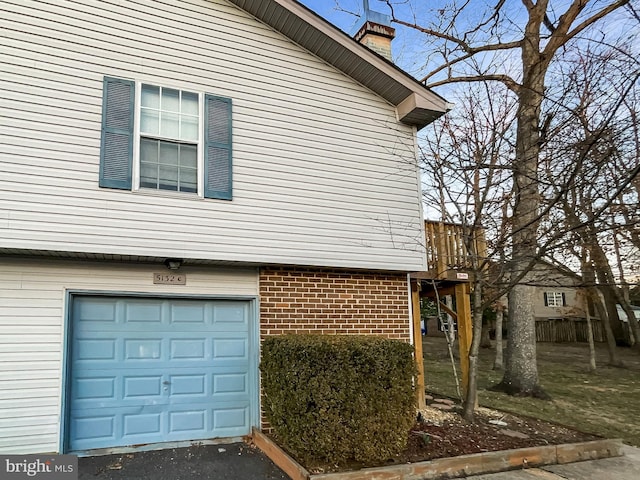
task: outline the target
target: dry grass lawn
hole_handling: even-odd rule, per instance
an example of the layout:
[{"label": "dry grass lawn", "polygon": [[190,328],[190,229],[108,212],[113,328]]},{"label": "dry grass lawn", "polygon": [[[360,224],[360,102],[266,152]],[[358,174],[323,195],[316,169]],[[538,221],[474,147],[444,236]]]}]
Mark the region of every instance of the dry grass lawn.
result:
[{"label": "dry grass lawn", "polygon": [[[503,374],[492,369],[495,350],[485,349],[481,351],[479,382],[479,405],[555,422],[586,432],[609,438],[621,438],[628,444],[640,447],[640,355],[628,348],[619,348],[618,353],[627,368],[615,368],[605,365],[608,357],[605,344],[597,344],[597,372],[588,373],[588,345],[581,343],[568,344],[538,343],[538,366],[541,385],[553,397],[552,401],[512,397],[501,393],[491,392],[486,389],[499,382]],[[423,342],[427,390],[456,398],[455,384],[444,338],[424,337]]]}]

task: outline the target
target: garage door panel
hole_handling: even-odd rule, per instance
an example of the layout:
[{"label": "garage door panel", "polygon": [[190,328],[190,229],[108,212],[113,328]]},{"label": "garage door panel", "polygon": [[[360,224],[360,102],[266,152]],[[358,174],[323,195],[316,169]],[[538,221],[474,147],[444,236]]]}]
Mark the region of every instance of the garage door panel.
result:
[{"label": "garage door panel", "polygon": [[191,361],[196,360],[204,360],[208,357],[207,353],[207,343],[205,339],[201,338],[194,338],[187,337],[183,338],[173,338],[169,341],[170,347],[169,355],[172,361],[187,360]]},{"label": "garage door panel", "polygon": [[163,375],[130,375],[123,376],[123,400],[132,399],[136,401],[143,399],[157,400],[163,393]]},{"label": "garage door panel", "polygon": [[169,433],[174,439],[176,435],[180,436],[187,432],[191,434],[195,433],[198,435],[205,435],[209,428],[208,413],[209,415],[208,409],[204,408],[199,409],[191,408],[190,409],[182,411],[175,409],[169,413],[168,419],[169,423]]},{"label": "garage door panel", "polygon": [[214,427],[215,429],[225,433],[225,436],[233,436],[242,434],[238,432],[243,428],[242,426],[247,423],[249,415],[249,411],[248,407],[242,408],[235,406],[226,408],[222,408],[215,411],[213,417]]},{"label": "garage door panel", "polygon": [[184,304],[175,304],[171,306],[169,321],[171,323],[203,324],[207,322],[207,309],[205,303],[199,304]]},{"label": "garage door panel", "polygon": [[246,304],[228,302],[225,304],[216,305],[213,310],[214,315],[213,319],[214,323],[231,325],[245,325],[247,321],[246,308]]},{"label": "garage door panel", "polygon": [[169,376],[169,394],[172,399],[176,396],[183,397],[188,396],[192,398],[195,397],[201,397],[207,395],[206,385],[207,383],[207,376],[203,374],[178,374]]},{"label": "garage door panel", "polygon": [[124,341],[124,360],[162,360],[162,339],[160,338],[147,339],[143,338],[132,338]]},{"label": "garage door panel", "polygon": [[163,303],[159,301],[155,301],[133,300],[135,301],[130,301],[125,304],[124,323],[162,323],[162,316]]},{"label": "garage door panel", "polygon": [[162,433],[162,413],[152,413],[140,414],[123,415],[123,438],[142,435],[147,435],[151,434],[155,436]]},{"label": "garage door panel", "polygon": [[256,372],[251,374],[249,347],[250,310],[248,301],[211,301],[126,298],[77,297],[73,305],[73,335],[71,358],[71,395],[69,448],[73,451],[148,443],[246,435],[250,432],[252,398],[257,402],[257,392],[250,379],[256,377]]},{"label": "garage door panel", "polygon": [[108,376],[104,377],[76,378],[74,388],[71,389],[74,392],[73,401],[103,399],[113,399],[116,394],[116,379],[112,376]]},{"label": "garage door panel", "polygon": [[215,397],[242,396],[248,395],[248,375],[242,371],[237,373],[230,373],[214,375],[213,378],[213,382],[212,395]]},{"label": "garage door panel", "polygon": [[220,363],[220,362],[241,361],[245,361],[248,357],[248,342],[246,338],[219,338],[213,339],[213,356],[214,362]]},{"label": "garage door panel", "polygon": [[76,348],[75,359],[78,361],[85,361],[98,360],[96,361],[112,360],[116,360],[116,346],[117,342],[115,338],[103,338],[95,339],[87,338],[79,339],[76,343]]},{"label": "garage door panel", "polygon": [[83,304],[77,305],[74,311],[75,321],[81,323],[91,322],[110,323],[115,323],[117,316],[116,314],[117,304],[108,300],[102,301],[96,300],[88,304]]},{"label": "garage door panel", "polygon": [[85,443],[92,440],[97,440],[104,442],[114,441],[116,437],[116,415],[94,415],[87,417],[79,416],[73,420],[71,427],[75,432],[75,441],[79,443]]}]

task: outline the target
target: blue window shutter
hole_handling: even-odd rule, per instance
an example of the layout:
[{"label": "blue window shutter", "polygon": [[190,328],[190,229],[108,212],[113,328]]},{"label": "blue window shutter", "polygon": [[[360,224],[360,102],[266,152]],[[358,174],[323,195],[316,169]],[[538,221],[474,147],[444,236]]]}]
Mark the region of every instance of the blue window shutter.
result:
[{"label": "blue window shutter", "polygon": [[105,77],[103,89],[102,132],[100,156],[100,167],[99,186],[104,187],[130,190],[132,186],[132,168],[134,125],[134,106],[135,86],[134,81]]},{"label": "blue window shutter", "polygon": [[543,297],[544,295],[544,306],[548,306],[548,299],[547,292],[544,292]]},{"label": "blue window shutter", "polygon": [[214,198],[228,200],[232,200],[232,104],[230,99],[206,94],[205,98],[204,119],[204,169],[205,189],[204,196],[208,198]]}]

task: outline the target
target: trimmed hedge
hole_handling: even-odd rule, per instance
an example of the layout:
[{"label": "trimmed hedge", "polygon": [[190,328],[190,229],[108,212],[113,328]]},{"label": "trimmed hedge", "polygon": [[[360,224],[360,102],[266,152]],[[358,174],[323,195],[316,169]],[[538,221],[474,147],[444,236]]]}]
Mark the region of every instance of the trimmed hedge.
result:
[{"label": "trimmed hedge", "polygon": [[340,464],[350,461],[369,463],[385,461],[400,453],[406,446],[409,431],[415,418],[415,397],[413,383],[415,371],[412,346],[402,341],[377,337],[363,336],[284,335],[265,338],[263,342],[261,367],[264,411],[281,444],[300,460],[307,463],[317,461]]}]

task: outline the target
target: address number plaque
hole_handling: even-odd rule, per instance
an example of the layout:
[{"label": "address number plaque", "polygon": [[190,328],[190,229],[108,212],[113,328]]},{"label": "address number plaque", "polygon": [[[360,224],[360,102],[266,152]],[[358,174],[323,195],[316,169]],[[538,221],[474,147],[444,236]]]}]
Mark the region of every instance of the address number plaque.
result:
[{"label": "address number plaque", "polygon": [[153,284],[167,284],[182,285],[186,285],[186,274],[162,273],[153,273]]}]

